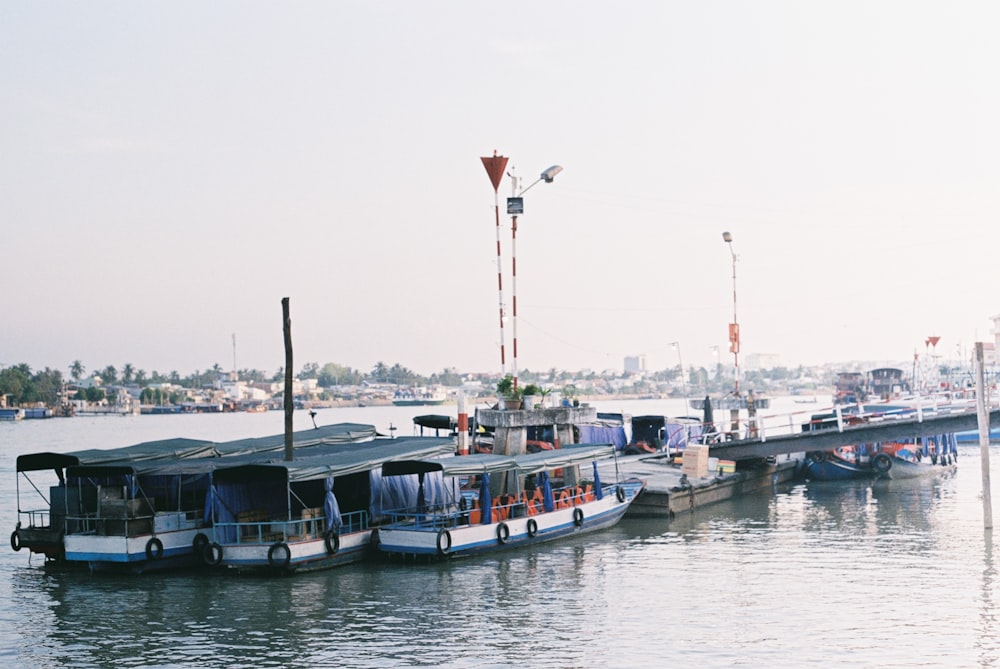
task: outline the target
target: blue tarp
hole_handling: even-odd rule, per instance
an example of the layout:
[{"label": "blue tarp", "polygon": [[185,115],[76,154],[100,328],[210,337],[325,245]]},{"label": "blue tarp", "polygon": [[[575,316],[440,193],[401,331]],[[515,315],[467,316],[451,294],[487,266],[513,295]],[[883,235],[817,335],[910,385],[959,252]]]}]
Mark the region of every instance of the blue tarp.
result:
[{"label": "blue tarp", "polygon": [[596,460],[592,463],[593,467],[593,473],[595,493],[597,499],[599,500],[603,499],[603,492],[600,479]]},{"label": "blue tarp", "polygon": [[325,490],[324,507],[327,531],[333,531],[339,533],[342,525],[342,518],[337,500],[333,492],[334,482],[334,477],[330,476],[325,479],[324,486]]},{"label": "blue tarp", "polygon": [[623,450],[627,444],[626,434],[623,426],[608,426],[596,424],[581,424],[574,427],[578,430],[579,437],[578,442],[582,444],[605,444],[609,443],[614,445],[616,450]]},{"label": "blue tarp", "polygon": [[554,511],[555,507],[553,493],[549,477],[547,472],[543,471],[537,474],[539,484],[542,489],[544,511],[549,512]]},{"label": "blue tarp", "polygon": [[492,524],[492,502],[489,485],[490,476],[485,471],[481,476],[480,493],[479,497],[481,513],[481,524]]}]

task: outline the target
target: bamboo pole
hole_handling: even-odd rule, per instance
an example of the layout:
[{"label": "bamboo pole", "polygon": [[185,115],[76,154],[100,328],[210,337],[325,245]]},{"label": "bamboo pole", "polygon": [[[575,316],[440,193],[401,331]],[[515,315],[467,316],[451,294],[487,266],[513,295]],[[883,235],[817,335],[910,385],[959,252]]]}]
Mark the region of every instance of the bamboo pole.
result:
[{"label": "bamboo pole", "polygon": [[982,341],[975,344],[974,369],[976,380],[976,393],[978,422],[981,458],[983,513],[985,529],[993,529],[990,481],[989,439],[990,433],[990,419],[986,404],[986,387],[984,375],[984,354]]},{"label": "bamboo pole", "polygon": [[294,401],[292,388],[293,372],[293,361],[290,318],[289,297],[284,297],[282,301],[284,345],[285,352],[284,397],[284,461],[290,461],[294,460],[293,439],[293,421]]}]

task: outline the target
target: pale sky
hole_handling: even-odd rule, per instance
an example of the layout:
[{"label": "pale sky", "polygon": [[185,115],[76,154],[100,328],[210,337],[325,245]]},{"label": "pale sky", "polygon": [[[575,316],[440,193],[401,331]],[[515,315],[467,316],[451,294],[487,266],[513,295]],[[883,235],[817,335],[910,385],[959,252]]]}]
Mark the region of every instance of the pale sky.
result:
[{"label": "pale sky", "polygon": [[[992,337],[1000,263],[1000,5],[993,2],[579,2],[177,2],[2,2],[0,12],[0,218],[4,284],[0,294],[0,364],[67,369],[78,358],[92,371],[110,364],[185,374],[217,364],[236,367],[275,371],[284,364],[280,298],[290,297],[296,371],[306,362],[335,362],[368,372],[379,361],[429,374],[452,366],[466,372],[501,370],[494,191],[479,158],[498,151],[527,185],[553,163],[565,167],[554,181],[528,190],[516,237],[518,369],[621,369],[625,356],[645,354],[652,370],[677,365],[676,341],[685,365],[712,365],[715,345],[728,362],[727,327],[733,316],[732,258],[721,232],[732,232],[743,354],[778,354],[781,364],[910,360],[930,335],[941,336],[937,354],[949,359]],[[502,260],[507,314],[512,306],[509,181],[501,185]],[[513,322],[504,328],[508,368],[512,363]]]}]

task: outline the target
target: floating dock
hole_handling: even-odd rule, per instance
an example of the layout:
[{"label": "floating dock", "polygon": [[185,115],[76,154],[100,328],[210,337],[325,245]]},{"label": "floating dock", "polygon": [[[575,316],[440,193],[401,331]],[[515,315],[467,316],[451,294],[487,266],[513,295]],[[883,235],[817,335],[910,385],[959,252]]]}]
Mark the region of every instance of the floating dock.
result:
[{"label": "floating dock", "polygon": [[644,480],[647,486],[627,512],[626,517],[672,519],[681,514],[718,502],[727,500],[790,481],[798,476],[802,463],[802,459],[786,456],[773,463],[765,461],[742,463],[739,470],[731,473],[710,472],[704,477],[690,477],[664,453],[646,456],[620,456],[616,463],[605,463],[607,476],[613,477],[613,467],[617,467],[623,479],[638,478]]}]

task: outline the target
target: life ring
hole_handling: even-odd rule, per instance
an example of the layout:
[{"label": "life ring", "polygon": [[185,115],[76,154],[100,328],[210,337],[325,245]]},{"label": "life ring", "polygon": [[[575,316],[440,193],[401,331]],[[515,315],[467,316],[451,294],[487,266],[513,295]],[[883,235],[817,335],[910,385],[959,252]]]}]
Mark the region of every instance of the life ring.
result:
[{"label": "life ring", "polygon": [[583,510],[576,506],[573,511],[573,520],[574,524],[578,527],[582,526],[584,521],[584,515]]},{"label": "life ring", "polygon": [[331,555],[336,554],[340,547],[340,541],[339,536],[334,530],[329,530],[324,535],[324,542],[327,553]]},{"label": "life ring", "polygon": [[11,533],[10,542],[11,548],[15,551],[20,551],[21,547],[19,532],[20,531],[16,530]]},{"label": "life ring", "polygon": [[203,533],[197,533],[193,540],[192,546],[194,551],[196,555],[202,554],[205,548],[209,543],[208,537]]},{"label": "life ring", "polygon": [[380,537],[379,528],[374,528],[371,533],[370,538],[370,545],[375,548],[378,548],[381,542]]},{"label": "life ring", "polygon": [[220,544],[213,542],[206,545],[202,551],[201,556],[203,562],[208,566],[216,566],[220,564],[223,558],[223,549]]},{"label": "life ring", "polygon": [[437,536],[437,550],[439,554],[443,556],[448,554],[451,550],[452,546],[452,539],[449,531],[442,529]]},{"label": "life ring", "polygon": [[892,462],[890,456],[885,453],[876,453],[871,460],[871,466],[878,474],[885,474],[889,472],[892,466]]},{"label": "life ring", "polygon": [[624,503],[626,500],[626,494],[624,490],[620,485],[616,489],[616,497],[619,503]]},{"label": "life ring", "polygon": [[[283,542],[277,542],[270,547],[268,553],[268,562],[271,567],[287,567],[290,563],[291,556],[289,546]],[[285,557],[281,558],[276,558],[276,554],[280,551],[283,551]]]},{"label": "life ring", "polygon": [[510,532],[509,528],[507,524],[502,522],[498,524],[496,532],[498,542],[501,544],[506,544],[509,540],[510,536]]},{"label": "life ring", "polygon": [[145,549],[147,560],[157,560],[161,558],[163,554],[163,545],[161,540],[156,537],[151,537],[147,543]]},{"label": "life ring", "polygon": [[535,537],[538,533],[538,528],[537,523],[534,518],[529,518],[527,522],[527,537],[531,538]]},{"label": "life ring", "polygon": [[822,463],[826,458],[826,454],[822,451],[813,451],[809,452],[807,457],[812,461],[816,463]]}]

